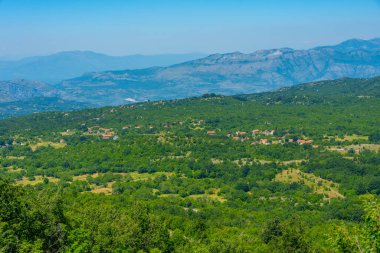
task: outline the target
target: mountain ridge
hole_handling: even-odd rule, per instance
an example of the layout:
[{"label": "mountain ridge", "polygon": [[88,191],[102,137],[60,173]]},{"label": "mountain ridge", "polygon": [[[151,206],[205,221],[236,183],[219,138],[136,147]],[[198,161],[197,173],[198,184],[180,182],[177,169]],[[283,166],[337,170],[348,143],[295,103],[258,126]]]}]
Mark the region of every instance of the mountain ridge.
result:
[{"label": "mountain ridge", "polygon": [[165,66],[205,56],[201,53],[185,54],[174,54],[152,55],[138,55],[140,54],[125,56],[112,56],[91,51],[65,51],[49,55],[29,57],[20,60],[8,61],[0,61],[0,80],[20,79],[37,80],[54,84],[64,79],[72,78],[87,72],[112,70],[132,68],[145,68],[157,65],[161,65]]},{"label": "mountain ridge", "polygon": [[[0,102],[3,102],[4,108],[12,108],[6,102],[19,104],[21,109],[15,114],[10,114],[5,110],[5,117],[25,114],[31,112],[22,103],[30,104],[30,100],[36,101],[33,112],[38,111],[38,100],[34,97],[55,97],[63,101],[67,101],[67,107],[57,107],[59,108],[70,109],[70,104],[74,104],[73,109],[83,106],[84,108],[126,104],[150,100],[166,100],[201,96],[208,93],[227,95],[245,94],[269,91],[302,83],[339,79],[344,77],[359,78],[368,78],[380,75],[380,39],[364,40],[352,39],[333,46],[318,47],[307,50],[297,50],[289,48],[262,50],[247,54],[239,52],[234,52],[223,54],[213,54],[206,57],[176,64],[165,67],[153,67],[149,68],[94,72],[87,72],[78,77],[65,80],[53,85],[44,82],[20,80],[0,82]],[[47,107],[45,101],[41,100],[41,112],[55,108],[50,103]],[[69,55],[77,53],[65,52]]]},{"label": "mountain ridge", "polygon": [[13,102],[32,98],[37,97],[51,97],[58,96],[59,91],[53,87],[43,82],[37,81],[32,81],[21,79],[22,80],[6,81],[0,81],[0,103],[9,102]]},{"label": "mountain ridge", "polygon": [[318,47],[307,50],[298,50],[287,48],[261,50],[248,54],[237,52],[210,55],[206,57],[165,67],[151,68],[135,70],[124,70],[87,73],[79,77],[63,81],[58,85],[67,91],[68,96],[64,99],[71,99],[102,105],[113,105],[122,104],[126,98],[132,98],[138,101],[182,98],[190,96],[197,96],[207,93],[215,93],[229,95],[244,93],[256,93],[307,82],[338,79],[343,77],[362,78],[367,78],[380,75],[380,40],[375,39],[371,40],[354,40],[343,42],[334,46]]}]

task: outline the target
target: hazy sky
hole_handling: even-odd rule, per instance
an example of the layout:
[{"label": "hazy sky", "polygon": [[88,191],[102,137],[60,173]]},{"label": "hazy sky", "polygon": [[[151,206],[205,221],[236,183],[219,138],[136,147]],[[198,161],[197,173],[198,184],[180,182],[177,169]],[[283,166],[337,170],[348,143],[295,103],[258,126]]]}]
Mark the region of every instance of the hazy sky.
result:
[{"label": "hazy sky", "polygon": [[90,50],[115,55],[201,52],[207,53],[236,51],[251,52],[258,49],[284,47],[307,48],[318,45],[333,44],[351,38],[369,38],[380,37],[380,0],[0,0],[0,57],[9,56],[23,56],[38,55],[70,50]]}]

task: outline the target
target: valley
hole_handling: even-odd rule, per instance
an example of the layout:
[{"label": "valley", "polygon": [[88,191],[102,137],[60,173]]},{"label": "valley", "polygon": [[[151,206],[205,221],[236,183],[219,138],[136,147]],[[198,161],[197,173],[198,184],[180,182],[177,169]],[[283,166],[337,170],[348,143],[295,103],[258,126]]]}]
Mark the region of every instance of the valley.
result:
[{"label": "valley", "polygon": [[[297,237],[291,247],[302,247],[302,252],[339,252],[339,244],[334,243],[337,228],[355,233],[365,228],[363,224],[369,208],[377,203],[380,192],[379,154],[380,97],[378,93],[379,78],[364,79],[344,79],[299,85],[273,92],[246,95],[226,96],[207,94],[203,97],[149,102],[64,112],[49,112],[2,120],[0,126],[0,173],[2,194],[9,189],[20,198],[20,209],[38,219],[49,213],[48,218],[37,221],[59,227],[63,245],[87,245],[90,253],[100,247],[102,252],[113,252],[117,249],[135,252],[145,247],[161,252],[194,252],[200,248],[207,252],[266,252],[283,247],[284,234],[271,234],[273,229],[292,229],[291,235]],[[32,234],[39,240],[47,240],[44,230]],[[136,233],[151,240],[136,241]],[[25,242],[33,246],[33,240],[25,238]],[[29,209],[24,209],[21,203],[28,203]]]},{"label": "valley", "polygon": [[255,1],[250,0],[186,1],[152,0],[126,1],[120,0],[62,1],[0,0],[0,253],[380,253],[380,0],[343,1],[339,0],[277,0]]}]

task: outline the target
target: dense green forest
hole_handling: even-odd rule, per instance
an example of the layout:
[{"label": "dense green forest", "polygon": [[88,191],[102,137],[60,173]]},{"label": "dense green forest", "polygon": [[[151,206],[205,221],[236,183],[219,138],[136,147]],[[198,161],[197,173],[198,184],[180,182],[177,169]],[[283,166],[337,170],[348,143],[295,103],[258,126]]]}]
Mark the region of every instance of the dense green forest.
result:
[{"label": "dense green forest", "polygon": [[0,121],[0,252],[276,252],[380,252],[380,92],[380,78],[367,79],[345,79],[300,85],[274,92],[230,97],[207,94],[200,98],[147,102],[130,105],[66,112],[48,112]]}]

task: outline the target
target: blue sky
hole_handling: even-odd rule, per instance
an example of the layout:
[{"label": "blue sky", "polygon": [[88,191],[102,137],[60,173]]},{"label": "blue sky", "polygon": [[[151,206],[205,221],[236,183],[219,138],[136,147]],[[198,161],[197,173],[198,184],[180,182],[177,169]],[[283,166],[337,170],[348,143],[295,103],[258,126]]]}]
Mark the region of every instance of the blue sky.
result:
[{"label": "blue sky", "polygon": [[208,53],[237,51],[250,52],[260,49],[284,47],[301,48],[308,48],[319,45],[332,44],[351,38],[361,38],[365,39],[380,37],[380,0],[0,0],[0,57],[38,55],[71,50],[90,50],[115,55],[142,54],[180,53],[201,52]]}]

